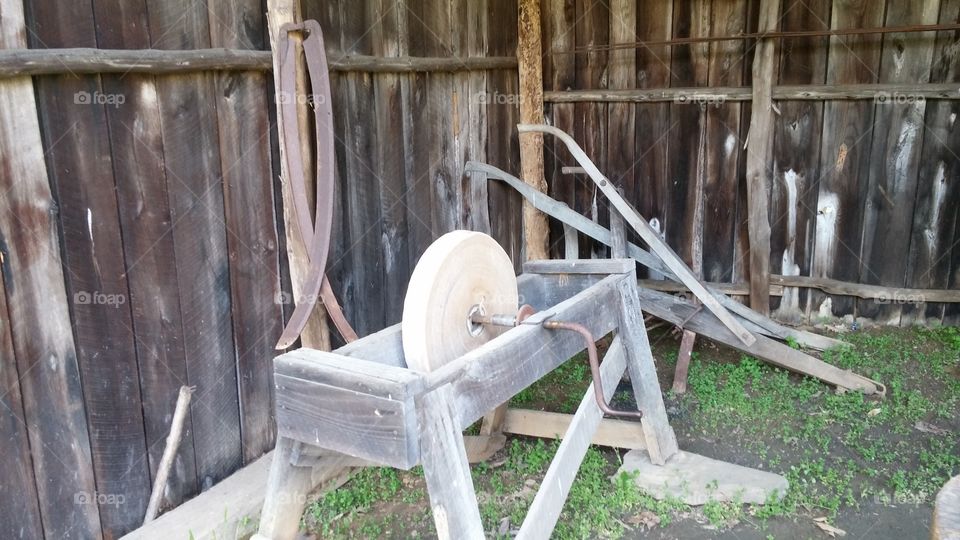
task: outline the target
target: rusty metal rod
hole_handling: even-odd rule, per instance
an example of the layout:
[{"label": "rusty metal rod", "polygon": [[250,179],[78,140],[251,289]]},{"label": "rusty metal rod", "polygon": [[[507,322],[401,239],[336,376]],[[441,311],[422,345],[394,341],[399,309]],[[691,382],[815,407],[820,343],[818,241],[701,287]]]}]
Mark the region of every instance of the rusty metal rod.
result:
[{"label": "rusty metal rod", "polygon": [[600,410],[606,415],[631,418],[642,418],[642,411],[625,411],[612,409],[606,403],[604,396],[597,349],[593,335],[585,326],[575,323],[552,320],[548,320],[542,323],[543,328],[558,330],[565,330],[575,332],[582,336],[586,345],[596,401]]},{"label": "rusty metal rod", "polygon": [[771,38],[786,39],[804,37],[813,37],[897,33],[905,33],[956,30],[960,29],[960,23],[947,23],[945,24],[911,25],[867,28],[848,28],[833,30],[812,30],[761,32],[745,33],[723,36],[703,36],[685,37],[652,41],[640,41],[602,46],[591,46],[579,47],[566,51],[553,50],[552,53],[558,55],[580,54],[625,49],[635,49],[653,46],[674,46],[710,42]]}]

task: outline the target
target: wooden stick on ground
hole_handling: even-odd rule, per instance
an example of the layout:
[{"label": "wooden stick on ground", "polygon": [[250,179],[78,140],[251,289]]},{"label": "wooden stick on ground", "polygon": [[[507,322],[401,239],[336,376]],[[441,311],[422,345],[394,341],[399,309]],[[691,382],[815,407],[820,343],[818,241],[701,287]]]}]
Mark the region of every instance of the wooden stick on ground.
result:
[{"label": "wooden stick on ground", "polygon": [[175,410],[171,424],[171,429],[166,441],[166,446],[159,465],[144,519],[145,524],[151,522],[156,518],[166,485],[168,476],[182,438],[184,423],[189,409],[193,388],[186,386],[181,386],[178,397]]}]

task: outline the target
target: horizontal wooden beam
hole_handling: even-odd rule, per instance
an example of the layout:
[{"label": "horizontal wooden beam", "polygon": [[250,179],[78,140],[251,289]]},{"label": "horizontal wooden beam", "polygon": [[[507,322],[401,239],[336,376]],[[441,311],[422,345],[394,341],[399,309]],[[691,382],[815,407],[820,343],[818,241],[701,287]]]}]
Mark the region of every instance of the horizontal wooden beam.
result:
[{"label": "horizontal wooden beam", "polygon": [[[65,48],[61,49],[10,49],[0,51],[0,78],[40,75],[115,73],[145,73],[158,74],[206,71],[272,71],[272,57],[270,51],[215,48],[211,49],[179,50],[134,49],[128,50],[86,48]],[[382,57],[359,55],[346,55],[329,57],[330,70],[336,72],[356,71],[378,73],[431,72],[452,72],[517,68],[516,57]]]},{"label": "horizontal wooden beam", "polygon": [[[773,100],[835,100],[872,99],[880,103],[898,104],[928,99],[960,99],[960,85],[953,83],[926,83],[922,84],[862,84],[840,85],[791,85],[775,86],[772,90]],[[686,88],[607,90],[546,91],[543,101],[556,103],[597,102],[668,102],[698,104],[717,104],[729,101],[743,102],[752,100],[752,87],[692,87]]]},{"label": "horizontal wooden beam", "polygon": [[[559,439],[566,431],[573,417],[569,414],[523,409],[508,409],[504,418],[503,433],[553,439]],[[592,439],[592,444],[603,446],[628,449],[645,449],[645,440],[640,423],[608,418],[604,418]]]},{"label": "horizontal wooden beam", "polygon": [[929,302],[960,303],[960,289],[919,289],[892,287],[846,282],[834,279],[805,276],[784,276],[773,274],[770,280],[771,284],[793,287],[815,288],[830,294],[859,297],[865,299],[874,299],[880,302],[899,303],[922,303]]}]

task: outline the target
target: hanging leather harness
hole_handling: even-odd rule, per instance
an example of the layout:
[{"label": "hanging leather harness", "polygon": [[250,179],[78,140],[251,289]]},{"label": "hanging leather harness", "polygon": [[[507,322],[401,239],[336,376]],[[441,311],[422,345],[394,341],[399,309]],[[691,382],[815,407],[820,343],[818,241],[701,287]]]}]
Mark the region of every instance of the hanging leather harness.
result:
[{"label": "hanging leather harness", "polygon": [[[277,350],[288,348],[296,341],[306,324],[319,296],[330,318],[343,338],[348,342],[356,340],[358,336],[346,319],[325,274],[325,268],[330,246],[334,196],[335,143],[329,73],[321,28],[315,19],[302,22],[282,25],[280,32],[280,71],[278,100],[283,126],[283,140],[288,177],[291,186],[296,220],[302,241],[307,248],[309,262],[300,297],[296,299],[296,307],[276,346]],[[311,84],[311,98],[315,114],[317,154],[316,169],[316,205],[311,219],[301,150],[297,109],[296,74],[297,55],[294,41],[289,38],[291,31],[304,33],[302,43]]]}]

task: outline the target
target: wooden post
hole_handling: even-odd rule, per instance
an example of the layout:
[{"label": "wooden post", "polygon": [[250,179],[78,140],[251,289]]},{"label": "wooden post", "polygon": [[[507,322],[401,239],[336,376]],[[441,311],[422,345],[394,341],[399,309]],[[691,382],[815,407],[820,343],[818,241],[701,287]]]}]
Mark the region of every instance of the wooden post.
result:
[{"label": "wooden post", "polygon": [[[773,136],[772,79],[774,75],[775,41],[769,38],[760,40],[757,46],[752,69],[753,95],[747,154],[746,172],[748,196],[748,229],[750,262],[749,266],[750,286],[750,304],[753,309],[763,314],[769,314],[770,228],[768,213],[769,191],[772,179],[771,163]],[[764,33],[776,29],[779,4],[778,0],[761,0],[759,30]]]},{"label": "wooden post", "polygon": [[[280,173],[282,192],[283,216],[288,260],[294,299],[301,295],[309,263],[307,248],[300,235],[294,209],[292,189],[288,180],[288,174],[285,156],[285,143],[283,133],[283,117],[278,98],[276,118],[280,153]],[[279,49],[278,44],[280,28],[285,24],[294,22],[299,19],[297,0],[268,0],[268,10],[267,15],[273,59],[274,89],[280,89]],[[326,323],[325,310],[322,305],[318,304],[301,334],[301,343],[305,346],[322,350],[331,350],[329,328]],[[313,154],[308,143],[301,142],[304,161],[306,178],[311,178],[312,162],[309,158]],[[309,112],[304,101],[304,107],[298,109],[298,118],[302,135],[309,128],[306,119]],[[298,75],[297,88],[299,93],[306,84],[304,76]],[[309,136],[302,137],[300,141],[310,141]]]},{"label": "wooden post", "polygon": [[[542,52],[541,47],[540,10],[539,0],[519,0],[518,32],[519,37],[517,53],[519,78],[520,114],[522,124],[540,124],[544,122],[543,108]],[[539,133],[521,133],[519,137],[521,164],[521,176],[524,181],[539,191],[545,193],[547,188],[544,175],[543,135]],[[539,212],[529,203],[525,201],[523,208],[524,244],[527,260],[549,259],[548,248],[549,231],[546,216]]]},{"label": "wooden post", "polygon": [[631,273],[631,279],[625,280],[618,285],[620,296],[618,334],[622,339],[626,352],[627,366],[638,409],[643,412],[642,425],[647,449],[652,463],[661,465],[679,450],[675,434],[668,420],[647,335],[636,287],[636,277]]}]

